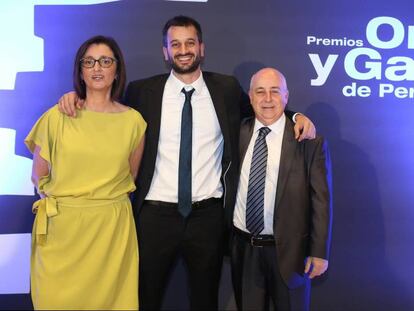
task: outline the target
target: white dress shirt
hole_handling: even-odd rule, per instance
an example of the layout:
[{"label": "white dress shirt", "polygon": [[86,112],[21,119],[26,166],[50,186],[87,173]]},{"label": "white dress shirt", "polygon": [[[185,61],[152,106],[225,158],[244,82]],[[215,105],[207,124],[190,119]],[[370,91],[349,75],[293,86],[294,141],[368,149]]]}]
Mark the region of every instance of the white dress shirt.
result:
[{"label": "white dress shirt", "polygon": [[[276,122],[268,126],[271,130],[266,137],[266,141],[268,149],[268,154],[264,196],[264,228],[261,234],[273,234],[273,218],[275,206],[275,200],[280,162],[281,150],[282,142],[286,119],[284,113]],[[264,126],[261,122],[256,119],[252,136],[245,155],[242,166],[235,207],[233,221],[234,226],[244,231],[249,232],[246,227],[246,207],[248,187],[250,170],[253,153],[254,144],[259,133],[259,129]]]},{"label": "white dress shirt", "polygon": [[178,174],[181,128],[181,117],[185,96],[181,91],[184,86],[187,90],[194,88],[195,90],[191,98],[193,118],[192,149],[192,202],[214,197],[219,198],[223,196],[223,188],[220,180],[222,168],[221,163],[222,159],[224,142],[217,116],[210,94],[202,75],[189,86],[181,81],[171,72],[166,82],[162,100],[160,134],[154,175],[146,199],[178,203]]}]

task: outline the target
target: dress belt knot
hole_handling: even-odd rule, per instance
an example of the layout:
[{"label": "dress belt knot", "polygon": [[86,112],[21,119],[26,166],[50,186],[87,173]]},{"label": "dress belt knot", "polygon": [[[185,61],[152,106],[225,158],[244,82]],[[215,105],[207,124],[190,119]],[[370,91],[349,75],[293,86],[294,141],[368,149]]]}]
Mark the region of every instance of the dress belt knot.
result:
[{"label": "dress belt knot", "polygon": [[36,237],[36,242],[43,245],[46,240],[48,221],[48,217],[52,217],[58,214],[57,207],[57,202],[55,198],[50,197],[46,197],[41,199],[33,203],[32,212],[37,215],[35,219],[35,231],[34,233]]}]

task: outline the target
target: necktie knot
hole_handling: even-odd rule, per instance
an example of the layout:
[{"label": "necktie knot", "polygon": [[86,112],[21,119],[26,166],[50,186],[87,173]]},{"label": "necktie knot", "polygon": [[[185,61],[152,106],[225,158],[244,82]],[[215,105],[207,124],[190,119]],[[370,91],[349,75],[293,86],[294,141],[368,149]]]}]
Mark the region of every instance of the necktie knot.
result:
[{"label": "necktie knot", "polygon": [[181,92],[185,95],[185,101],[190,101],[193,93],[194,93],[195,89],[193,87],[192,89],[187,91],[185,88],[182,88]]},{"label": "necktie knot", "polygon": [[264,137],[266,137],[271,131],[271,129],[267,127],[263,127],[259,129],[259,136]]}]

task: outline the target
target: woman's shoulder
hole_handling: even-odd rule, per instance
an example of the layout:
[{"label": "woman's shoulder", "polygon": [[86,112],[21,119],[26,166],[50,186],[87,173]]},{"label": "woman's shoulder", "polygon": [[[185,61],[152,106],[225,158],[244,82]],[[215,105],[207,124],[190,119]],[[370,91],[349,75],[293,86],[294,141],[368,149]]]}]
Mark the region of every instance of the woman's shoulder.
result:
[{"label": "woman's shoulder", "polygon": [[117,111],[121,113],[124,112],[130,112],[130,116],[131,115],[135,117],[142,117],[140,113],[136,110],[131,107],[128,106],[119,102],[115,102],[117,109]]},{"label": "woman's shoulder", "polygon": [[146,124],[146,122],[140,113],[136,110],[132,108],[128,108],[130,109],[130,114],[131,114],[133,119],[137,122]]},{"label": "woman's shoulder", "polygon": [[121,103],[117,101],[114,102],[115,111],[112,111],[116,113],[116,112],[120,113],[130,110],[130,106],[129,108],[128,106]]},{"label": "woman's shoulder", "polygon": [[48,109],[45,113],[46,114],[50,116],[59,116],[61,113],[58,108],[58,104],[56,104],[54,105]]},{"label": "woman's shoulder", "polygon": [[131,122],[136,123],[136,122],[141,123],[146,123],[141,114],[136,110],[132,108],[121,103],[117,102],[117,107],[119,110],[119,112],[126,116],[127,119],[131,120]]},{"label": "woman's shoulder", "polygon": [[39,120],[43,120],[49,122],[58,122],[58,121],[62,114],[61,113],[58,108],[58,105],[56,104],[50,108],[45,112],[42,115],[39,119]]}]

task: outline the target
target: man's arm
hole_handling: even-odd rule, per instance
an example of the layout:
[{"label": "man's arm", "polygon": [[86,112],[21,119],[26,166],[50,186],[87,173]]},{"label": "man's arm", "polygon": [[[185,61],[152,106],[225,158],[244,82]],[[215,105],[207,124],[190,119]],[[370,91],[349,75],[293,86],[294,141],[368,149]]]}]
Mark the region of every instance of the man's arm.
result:
[{"label": "man's arm", "polygon": [[304,269],[305,274],[308,274],[309,278],[312,279],[321,275],[327,271],[328,267],[328,260],[322,258],[314,257],[307,257],[305,267],[305,271]]},{"label": "man's arm", "polygon": [[82,109],[84,104],[83,100],[79,99],[74,91],[73,91],[66,93],[59,99],[58,104],[58,108],[60,112],[72,117],[76,117],[76,110],[78,109]]},{"label": "man's arm", "polygon": [[300,142],[306,139],[306,140],[311,139],[315,139],[316,135],[316,129],[312,121],[303,114],[302,113],[294,112],[289,110],[285,110],[285,114],[293,121],[295,125],[294,124],[295,139],[299,141]]},{"label": "man's arm", "polygon": [[43,177],[48,175],[49,173],[49,164],[46,160],[41,157],[40,152],[40,147],[36,145],[33,154],[33,159],[32,174],[31,179],[37,190],[39,194],[43,199],[44,195],[44,194],[39,192],[39,180]]},{"label": "man's arm", "polygon": [[332,221],[332,186],[331,163],[328,147],[326,141],[319,137],[315,142],[316,144],[313,154],[309,154],[310,162],[308,162],[312,210],[311,217],[311,231],[310,252],[309,256],[306,260],[305,273],[309,273],[310,278],[323,274],[328,267],[328,261],[331,241]]}]

